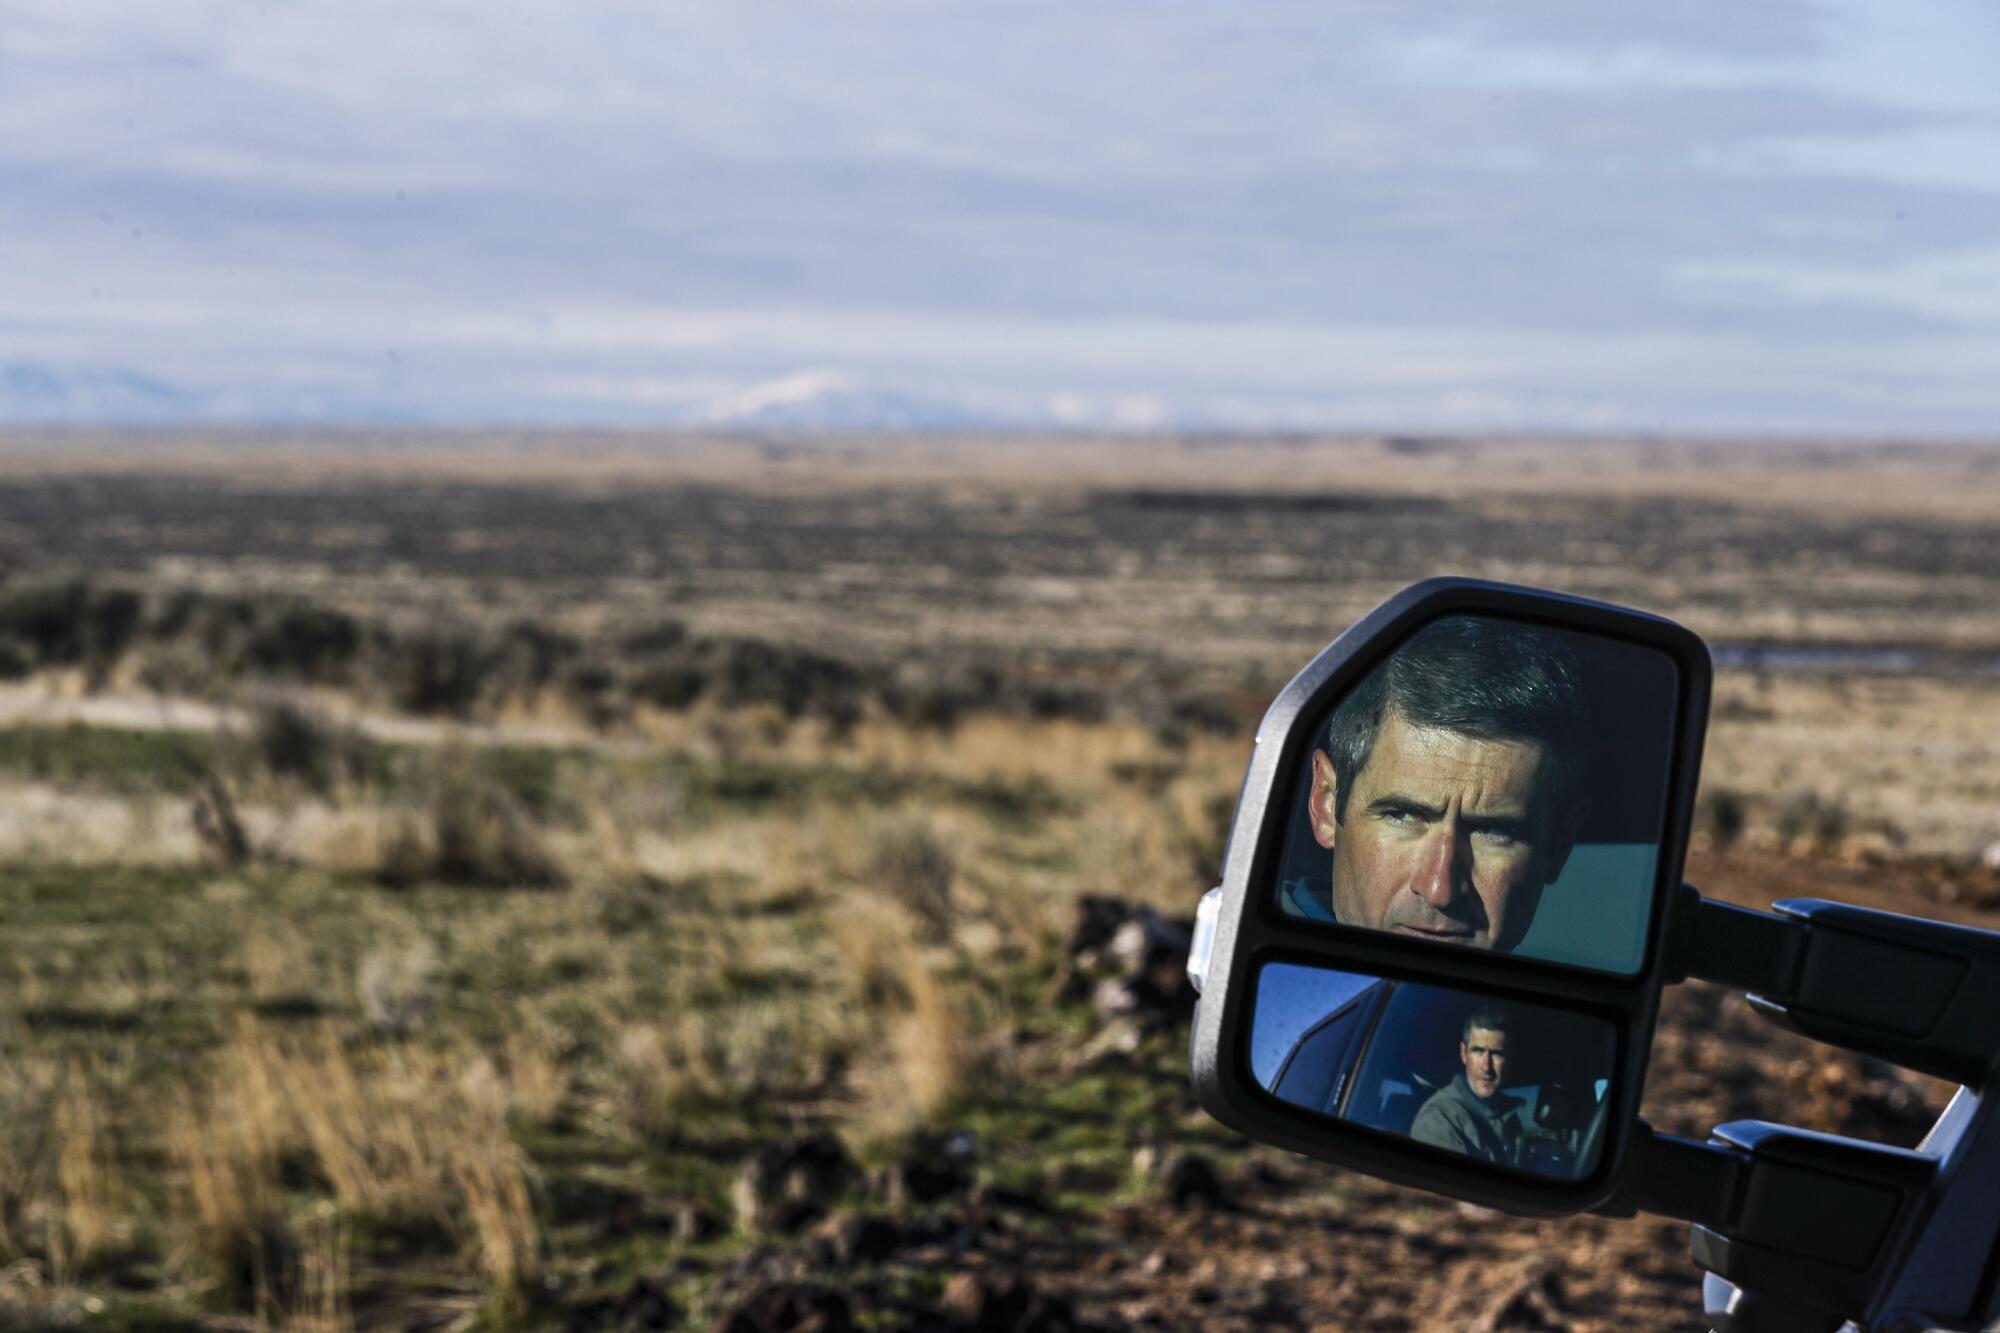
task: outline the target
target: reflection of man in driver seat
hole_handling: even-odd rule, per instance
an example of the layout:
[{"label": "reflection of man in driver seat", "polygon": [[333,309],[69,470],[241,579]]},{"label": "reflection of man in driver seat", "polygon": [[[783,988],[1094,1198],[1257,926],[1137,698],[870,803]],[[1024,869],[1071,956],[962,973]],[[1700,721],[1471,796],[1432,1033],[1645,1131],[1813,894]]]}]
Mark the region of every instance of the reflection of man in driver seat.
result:
[{"label": "reflection of man in driver seat", "polygon": [[1458,1048],[1462,1071],[1421,1105],[1408,1131],[1415,1140],[1481,1160],[1508,1165],[1519,1165],[1522,1141],[1528,1132],[1522,1120],[1523,1101],[1501,1091],[1508,1067],[1508,1016],[1496,1007],[1484,1004],[1467,1015]]},{"label": "reflection of man in driver seat", "polygon": [[1471,947],[1512,951],[1529,929],[1545,886],[1557,879],[1576,839],[1585,805],[1577,762],[1581,706],[1576,660],[1560,636],[1533,626],[1458,615],[1435,622],[1410,639],[1348,695],[1329,720],[1325,748],[1314,752],[1308,810],[1314,839],[1333,853],[1329,880],[1292,880],[1283,890],[1284,904],[1294,914]]}]

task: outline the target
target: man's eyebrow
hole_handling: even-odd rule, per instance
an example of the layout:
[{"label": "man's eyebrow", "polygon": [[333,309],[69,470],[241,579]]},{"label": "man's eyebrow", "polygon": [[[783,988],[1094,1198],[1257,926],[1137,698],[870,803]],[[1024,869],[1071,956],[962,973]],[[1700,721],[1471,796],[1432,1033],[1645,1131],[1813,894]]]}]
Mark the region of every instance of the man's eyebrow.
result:
[{"label": "man's eyebrow", "polygon": [[1472,832],[1488,831],[1505,833],[1510,836],[1524,839],[1532,834],[1536,826],[1535,821],[1525,816],[1464,816],[1460,822]]},{"label": "man's eyebrow", "polygon": [[1375,814],[1407,813],[1434,820],[1442,818],[1445,812],[1444,806],[1427,803],[1412,797],[1392,793],[1377,798],[1369,803],[1368,811]]}]

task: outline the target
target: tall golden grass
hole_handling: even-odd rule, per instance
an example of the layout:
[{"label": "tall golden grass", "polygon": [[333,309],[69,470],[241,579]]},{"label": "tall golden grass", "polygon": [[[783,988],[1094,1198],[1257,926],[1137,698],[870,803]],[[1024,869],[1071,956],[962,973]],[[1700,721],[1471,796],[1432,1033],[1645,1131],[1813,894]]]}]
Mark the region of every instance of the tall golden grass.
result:
[{"label": "tall golden grass", "polygon": [[110,1245],[119,1228],[122,1201],[105,1129],[104,1114],[85,1075],[74,1065],[67,1072],[65,1086],[55,1108],[55,1182],[60,1203],[59,1221],[50,1227],[49,1248],[57,1278],[68,1278]]},{"label": "tall golden grass", "polygon": [[[514,1087],[492,1060],[466,1049],[432,1050],[406,1045],[357,1054],[327,1025],[305,1039],[278,1038],[246,1024],[222,1054],[214,1076],[169,1119],[169,1134],[185,1180],[187,1228],[218,1280],[249,1285],[260,1306],[289,1305],[305,1285],[329,1282],[337,1253],[321,1253],[316,1277],[297,1271],[306,1254],[280,1174],[288,1166],[322,1182],[339,1215],[433,1224],[456,1238],[467,1264],[503,1294],[515,1293],[539,1272],[545,1250],[535,1209],[532,1167],[512,1139],[507,1122],[514,1105]],[[309,1299],[323,1316],[340,1294],[321,1290]],[[547,1090],[535,1089],[530,1100],[541,1106]]]},{"label": "tall golden grass", "polygon": [[865,1135],[887,1138],[936,1120],[1006,1073],[1006,1049],[968,988],[953,985],[947,975],[955,957],[950,950],[924,943],[929,929],[894,899],[865,895],[853,901],[836,922],[834,939],[843,981],[841,1001],[860,1021],[857,1037],[865,1053],[857,1071],[858,1126]]}]

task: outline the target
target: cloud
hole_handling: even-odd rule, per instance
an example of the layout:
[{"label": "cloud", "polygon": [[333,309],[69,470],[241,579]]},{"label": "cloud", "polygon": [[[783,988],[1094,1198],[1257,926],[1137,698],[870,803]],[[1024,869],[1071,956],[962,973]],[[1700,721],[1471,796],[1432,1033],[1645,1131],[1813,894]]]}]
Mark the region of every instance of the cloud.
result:
[{"label": "cloud", "polygon": [[[1,197],[0,354],[224,386],[237,374],[340,397],[387,394],[430,411],[672,410],[675,383],[742,393],[813,367],[887,393],[942,383],[1009,402],[1141,400],[1191,414],[1190,393],[1305,412],[1315,374],[1416,414],[1442,403],[1688,420],[1712,410],[1765,420],[1833,402],[1870,347],[1922,345],[1942,368],[2000,337],[2000,307],[1951,294],[1991,288],[1999,181],[1988,164],[1957,167],[2000,112],[1975,60],[1925,58],[1956,31],[1958,5],[1918,4],[1886,26],[1858,3],[1668,6],[1304,3],[1153,7],[1052,0],[482,5],[193,0],[135,10],[94,0],[19,0],[0,16]],[[2000,391],[1968,387],[1898,405],[1896,383],[1879,384],[1870,419],[1932,419],[1936,401],[1960,403],[1968,426],[2000,418]],[[1631,370],[1603,365],[1604,339],[1630,348]],[[1762,379],[1732,373],[1743,357],[1775,367]]]}]

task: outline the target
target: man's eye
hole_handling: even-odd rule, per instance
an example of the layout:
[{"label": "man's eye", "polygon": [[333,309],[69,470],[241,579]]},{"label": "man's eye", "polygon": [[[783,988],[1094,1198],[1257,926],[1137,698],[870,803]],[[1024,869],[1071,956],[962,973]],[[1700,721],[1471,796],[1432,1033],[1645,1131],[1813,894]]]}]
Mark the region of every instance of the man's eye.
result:
[{"label": "man's eye", "polygon": [[1497,846],[1510,846],[1520,841],[1518,835],[1510,831],[1501,829],[1484,829],[1479,831],[1474,835],[1487,844]]}]

